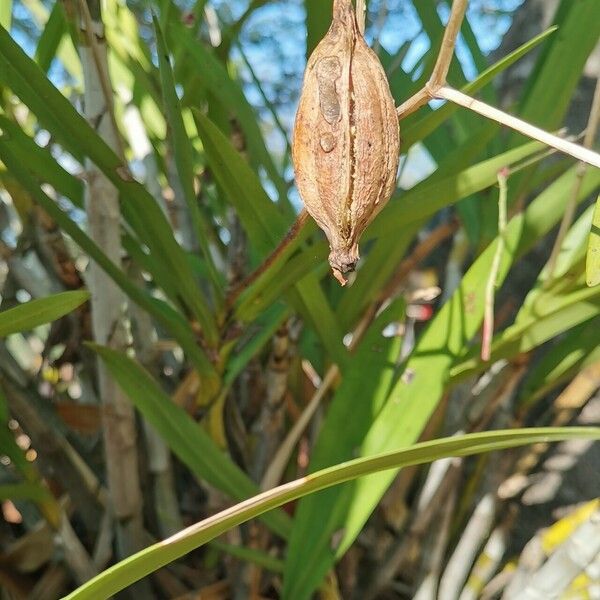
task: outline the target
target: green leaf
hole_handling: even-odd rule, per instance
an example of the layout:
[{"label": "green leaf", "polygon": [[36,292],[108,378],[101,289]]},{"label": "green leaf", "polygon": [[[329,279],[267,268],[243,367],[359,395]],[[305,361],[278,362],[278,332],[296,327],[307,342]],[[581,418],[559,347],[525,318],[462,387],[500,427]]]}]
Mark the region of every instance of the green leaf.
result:
[{"label": "green leaf", "polygon": [[17,484],[6,484],[0,485],[0,501],[9,500],[28,500],[40,503],[48,500],[51,496],[48,490],[38,483],[19,483]]},{"label": "green leaf", "polygon": [[[41,47],[41,53],[40,58],[51,61],[55,57],[61,61],[62,65],[75,82],[83,82],[81,63],[78,54],[72,42],[71,37],[77,30],[73,28],[68,36],[68,24],[66,20],[63,3],[55,3],[51,13],[47,8],[43,0],[28,0],[22,3],[23,7],[30,13],[32,20],[41,32],[39,43]],[[57,29],[62,16],[66,33],[61,40],[56,41]],[[38,53],[36,48],[36,62],[38,59]],[[49,70],[44,64],[44,70]]]},{"label": "green leaf", "polygon": [[177,95],[167,47],[157,19],[153,14],[153,20],[157,42],[157,50],[161,83],[167,121],[169,128],[176,166],[180,183],[196,236],[206,263],[214,291],[219,305],[223,302],[223,295],[218,274],[211,255],[208,242],[209,232],[209,226],[199,209],[198,202],[194,189],[193,148],[187,134],[182,115],[182,108]]},{"label": "green leaf", "polygon": [[5,337],[11,334],[24,331],[29,331],[39,326],[56,320],[71,312],[89,299],[90,295],[87,291],[71,291],[57,294],[49,297],[33,300],[10,309],[0,312],[0,337]]},{"label": "green leaf", "polygon": [[217,541],[212,541],[209,545],[213,548],[229,555],[239,560],[256,565],[274,573],[283,573],[283,562],[267,553],[251,548],[229,544]]},{"label": "green leaf", "polygon": [[62,2],[57,2],[53,7],[46,23],[42,30],[35,54],[35,60],[44,72],[48,72],[52,62],[56,56],[59,45],[64,36],[67,31],[67,25],[64,13],[64,8]]},{"label": "green leaf", "polygon": [[55,190],[69,199],[76,206],[83,208],[83,182],[65,170],[54,158],[48,148],[42,148],[30,137],[15,122],[0,114],[0,134],[3,139],[10,147],[18,161],[28,169],[35,178],[51,185]]},{"label": "green leaf", "polygon": [[[198,477],[228,494],[232,499],[241,500],[257,493],[258,487],[214,442],[202,427],[197,424],[183,409],[175,404],[162,390],[147,371],[134,361],[121,353],[95,344],[88,344],[100,357],[111,374],[135,406],[160,434],[171,449],[186,466]],[[264,521],[277,533],[285,538],[289,530],[289,520],[284,513],[278,512],[266,516]]]},{"label": "green leaf", "polygon": [[41,123],[73,154],[88,156],[119,191],[123,200],[121,206],[124,215],[139,237],[148,247],[155,260],[164,262],[170,272],[172,285],[163,291],[177,304],[183,304],[199,321],[209,344],[215,344],[219,337],[215,321],[194,282],[193,272],[185,253],[177,243],[170,225],[161,209],[152,196],[144,187],[132,178],[128,168],[59,91],[51,83],[36,63],[32,61],[5,31],[0,27],[0,81],[10,87],[37,116]]},{"label": "green leaf", "polygon": [[332,17],[332,7],[333,5],[331,0],[304,0],[306,12],[306,27],[307,31],[306,42],[306,55],[307,59],[315,48],[319,41],[323,38],[331,23]]},{"label": "green leaf", "polygon": [[586,280],[588,287],[600,285],[600,195],[596,202],[589,238],[586,265]]},{"label": "green leaf", "polygon": [[[193,550],[211,541],[221,534],[268,511],[311,493],[380,471],[427,463],[447,457],[466,456],[516,447],[538,442],[549,442],[573,439],[600,439],[600,428],[566,427],[562,428],[546,428],[488,432],[459,436],[421,443],[405,449],[351,461],[311,474],[304,478],[273,489],[190,527],[170,538],[147,548],[111,567],[67,596],[64,600],[104,600],[138,580]],[[309,598],[310,591],[296,597]],[[284,598],[293,598],[288,594],[284,591]]]},{"label": "green leaf", "polygon": [[208,160],[215,177],[232,204],[253,246],[264,256],[273,250],[286,233],[288,225],[276,206],[266,194],[256,174],[235,150],[229,141],[210,119],[195,109],[194,114],[199,134],[202,140]]},{"label": "green leaf", "polygon": [[529,369],[520,391],[517,402],[521,409],[526,409],[548,394],[552,389],[570,379],[579,371],[587,365],[600,359],[600,348],[598,344],[598,331],[600,331],[600,316],[597,316],[574,327],[557,341],[551,349],[543,355],[541,359]]},{"label": "green leaf", "polygon": [[[337,443],[348,448],[359,448],[363,456],[414,443],[421,433],[447,387],[451,367],[464,353],[480,326],[484,310],[482,283],[487,280],[498,240],[496,240],[476,260],[465,275],[459,288],[440,310],[424,332],[404,368],[404,373],[394,386],[383,408],[372,416],[368,434],[346,428],[338,432]],[[393,474],[383,473],[366,479],[345,490],[331,490],[337,497],[331,510],[321,512],[319,504],[301,500],[298,507],[290,541],[286,565],[287,589],[294,600],[307,597],[316,588],[327,571],[351,544],[392,480]],[[565,203],[577,175],[574,167],[534,200],[523,213],[514,217],[507,226],[504,238],[506,248],[498,277],[499,284],[504,280],[513,261],[521,256],[552,228],[562,215]],[[354,398],[336,396],[330,407],[324,426],[328,427],[329,414],[351,414],[354,410]],[[588,174],[582,185],[580,200],[600,181],[600,171]],[[340,529],[345,532],[337,550],[331,548],[331,536]],[[320,456],[321,439],[313,452]],[[330,461],[340,460],[336,454]]]},{"label": "green leaf", "polygon": [[0,156],[13,176],[16,177],[33,198],[79,246],[85,252],[106,272],[128,297],[156,318],[174,336],[200,373],[210,380],[217,380],[218,376],[214,367],[198,343],[186,320],[170,306],[153,298],[141,288],[134,284],[124,272],[110,260],[92,239],[50,198],[42,190],[24,169],[23,165],[17,160],[4,140],[0,136]]},{"label": "green leaf", "polygon": [[194,66],[203,86],[211,92],[230,111],[238,117],[241,128],[245,134],[245,139],[253,165],[257,169],[261,164],[279,192],[280,201],[287,202],[285,183],[274,164],[271,156],[267,150],[259,127],[256,113],[248,102],[239,83],[231,79],[226,69],[214,55],[179,22],[171,21],[171,36],[176,38],[185,52],[185,60],[190,62]]},{"label": "green leaf", "polygon": [[328,245],[325,241],[311,245],[309,250],[298,253],[286,262],[282,262],[278,269],[269,269],[250,286],[242,292],[236,301],[234,313],[235,317],[245,322],[251,322],[264,310],[289,292],[310,273],[314,271],[316,279],[320,279],[324,275],[329,273],[329,266],[326,262],[329,251]]},{"label": "green leaf", "polygon": [[4,0],[0,5],[0,26],[7,30],[11,30],[12,12],[12,8],[13,0]]},{"label": "green leaf", "polygon": [[[576,3],[569,0],[563,0],[561,9],[565,16],[561,19],[559,35],[553,37],[546,51],[538,59],[538,67],[528,79],[529,87],[522,101],[519,117],[547,130],[551,131],[559,127],[566,111],[572,100],[574,90],[579,82],[583,68],[590,54],[596,45],[600,36],[600,3],[595,0],[580,0]],[[522,140],[521,134],[514,134],[515,141]]]}]

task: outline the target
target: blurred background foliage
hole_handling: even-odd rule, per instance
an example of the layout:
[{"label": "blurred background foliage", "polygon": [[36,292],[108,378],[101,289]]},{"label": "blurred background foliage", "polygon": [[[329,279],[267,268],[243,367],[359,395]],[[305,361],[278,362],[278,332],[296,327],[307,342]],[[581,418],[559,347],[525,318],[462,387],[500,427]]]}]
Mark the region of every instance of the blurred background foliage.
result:
[{"label": "blurred background foliage", "polygon": [[[329,26],[330,0],[0,0],[0,576],[3,599],[59,599],[120,559],[258,492],[336,463],[445,436],[524,426],[597,425],[600,420],[600,287],[586,286],[586,256],[600,174],[463,109],[435,101],[401,122],[402,152],[397,193],[365,234],[359,268],[343,291],[327,271],[327,245],[314,224],[302,218],[290,160],[290,134],[306,56]],[[588,598],[599,581],[598,448],[588,440],[569,440],[551,449],[547,444],[380,473],[302,498],[235,529],[121,592],[123,598],[413,598],[424,599],[518,598],[553,592],[559,598]],[[600,5],[597,0],[471,0],[449,75],[449,83],[544,128],[579,141],[594,122],[593,100],[600,71]],[[450,8],[446,0],[369,0],[366,35],[385,67],[398,105],[424,85],[435,61]],[[500,241],[502,250],[492,324],[485,291]],[[483,321],[494,328],[489,360],[481,360]],[[498,232],[499,196],[509,212],[506,230]]]}]

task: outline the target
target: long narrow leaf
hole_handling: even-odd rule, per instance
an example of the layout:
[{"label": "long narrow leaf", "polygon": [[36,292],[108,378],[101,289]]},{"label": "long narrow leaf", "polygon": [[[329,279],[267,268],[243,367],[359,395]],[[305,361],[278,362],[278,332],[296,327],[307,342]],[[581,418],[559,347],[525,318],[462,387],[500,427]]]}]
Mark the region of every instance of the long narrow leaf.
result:
[{"label": "long narrow leaf", "polygon": [[221,303],[223,299],[223,292],[208,244],[208,225],[199,208],[193,184],[193,148],[187,134],[182,116],[182,108],[177,95],[167,47],[157,19],[153,15],[153,20],[157,42],[157,47],[161,84],[163,94],[166,116],[171,135],[175,161],[180,182],[184,197],[191,219],[194,231],[203,254],[217,299]]},{"label": "long narrow leaf", "polygon": [[172,333],[200,373],[210,380],[218,379],[214,366],[209,360],[198,344],[193,333],[190,329],[189,324],[181,315],[168,305],[157,301],[131,281],[120,268],[115,265],[89,236],[50,198],[43,191],[31,178],[22,165],[11,152],[0,136],[0,156],[13,176],[17,178],[34,199],[71,238],[106,272],[125,293],[128,297],[150,313]]},{"label": "long narrow leaf", "polygon": [[140,238],[148,247],[157,260],[165,260],[173,274],[173,289],[164,290],[175,301],[182,301],[200,322],[209,343],[217,343],[218,333],[215,322],[194,281],[193,273],[185,254],[174,238],[173,232],[164,214],[150,193],[131,176],[128,168],[90,126],[71,104],[51,83],[36,63],[29,58],[4,29],[0,27],[0,81],[11,88],[30,108],[53,135],[58,137],[66,149],[78,155],[88,156],[119,191],[123,197],[122,207],[123,213]]},{"label": "long narrow leaf", "polygon": [[[133,360],[122,354],[106,347],[90,343],[91,348],[99,355],[111,374],[136,407],[161,435],[164,440],[179,458],[196,476],[223,491],[235,500],[242,500],[257,493],[258,487],[213,441],[203,429],[180,407],[174,404],[147,372]],[[280,535],[285,536],[289,530],[289,520],[282,512],[276,512],[265,517],[266,523]]]},{"label": "long narrow leaf", "polygon": [[596,202],[589,238],[586,265],[586,281],[588,286],[595,286],[600,285],[600,195]]},{"label": "long narrow leaf", "polygon": [[0,312],[0,338],[22,331],[28,331],[43,324],[49,323],[58,319],[74,310],[88,300],[90,296],[87,291],[71,291],[57,294],[44,298],[33,300],[10,309]]},{"label": "long narrow leaf", "polygon": [[13,0],[4,0],[0,6],[0,26],[4,27],[5,29],[10,30],[11,26],[12,16],[12,8]]},{"label": "long narrow leaf", "polygon": [[516,447],[538,442],[549,442],[573,439],[600,439],[600,428],[540,428],[490,432],[460,436],[417,444],[409,448],[367,458],[359,459],[329,468],[281,486],[224,511],[130,557],[105,571],[67,596],[64,600],[104,600],[136,581],[208,542],[225,532],[268,511],[301,497],[376,472],[427,463],[447,457],[466,456]]},{"label": "long narrow leaf", "polygon": [[[453,362],[465,352],[467,346],[479,328],[483,317],[484,305],[480,284],[488,277],[497,241],[486,249],[470,268],[454,295],[442,308],[421,337],[410,359],[404,367],[404,375],[395,385],[385,405],[374,418],[367,434],[344,441],[344,448],[361,447],[362,454],[367,455],[412,443],[418,438],[444,391]],[[329,490],[325,495],[332,495],[323,508],[324,497],[310,497],[300,502],[296,515],[286,563],[286,595],[293,600],[308,598],[337,558],[349,547],[393,478],[393,474],[386,473],[371,477],[355,484],[352,488]],[[513,261],[528,249],[560,219],[564,204],[576,176],[575,167],[541,194],[527,209],[525,213],[514,217],[508,225],[505,235],[506,251],[503,258],[498,280],[503,282]],[[350,457],[325,451],[326,441],[318,440],[310,467],[316,469]],[[583,183],[580,198],[584,198],[600,180],[600,172],[588,174]],[[331,535],[340,528],[345,532],[338,547],[331,548]],[[353,398],[339,398],[347,414],[352,414]],[[350,435],[353,431],[345,429],[338,432],[338,447],[342,436]],[[332,404],[329,414],[334,415],[341,409]],[[316,529],[314,523],[322,523]]]}]

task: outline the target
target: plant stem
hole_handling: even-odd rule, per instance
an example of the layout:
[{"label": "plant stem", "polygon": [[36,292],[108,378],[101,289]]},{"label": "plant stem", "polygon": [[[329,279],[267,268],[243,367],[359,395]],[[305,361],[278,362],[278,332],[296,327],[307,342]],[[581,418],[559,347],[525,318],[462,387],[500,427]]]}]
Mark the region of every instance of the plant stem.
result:
[{"label": "plant stem", "polygon": [[402,119],[414,112],[436,97],[437,91],[446,84],[446,79],[453,56],[457,36],[466,12],[468,0],[454,0],[448,23],[446,27],[439,54],[431,76],[423,88],[397,108],[398,118]]},{"label": "plant stem", "polygon": [[494,328],[494,319],[495,289],[497,285],[497,281],[505,246],[504,237],[507,221],[507,170],[503,170],[498,175],[498,181],[500,188],[498,205],[499,209],[498,226],[498,242],[486,288],[485,295],[485,312],[484,316],[481,357],[483,361],[489,361],[491,354],[491,344]]},{"label": "plant stem", "polygon": [[445,99],[464,107],[550,146],[581,161],[600,168],[600,155],[585,147],[569,142],[502,111],[486,104],[448,86],[446,80],[450,64],[453,58],[457,35],[465,16],[468,0],[454,0],[450,17],[446,27],[439,54],[431,76],[424,87],[397,108],[398,119],[403,119],[423,106],[433,99]]},{"label": "plant stem", "polygon": [[600,154],[556,136],[513,116],[486,104],[450,87],[444,85],[435,92],[436,97],[448,100],[511,128],[531,138],[539,141],[579,160],[600,168]]},{"label": "plant stem", "polygon": [[[135,416],[132,405],[102,365],[98,364],[99,393],[102,406],[105,461],[109,491],[117,525],[119,553],[123,557],[142,547],[142,499],[138,471]],[[112,110],[112,97],[108,66],[108,58],[99,0],[80,0],[81,28],[80,50],[85,86],[85,116],[105,141],[117,152],[121,152],[121,145]],[[90,236],[115,264],[121,265],[121,221],[118,192],[96,165],[87,161],[86,209]],[[92,294],[92,323],[94,338],[100,344],[122,350],[127,346],[127,338],[124,312],[125,296],[97,264],[91,263],[88,281],[89,288]]]}]

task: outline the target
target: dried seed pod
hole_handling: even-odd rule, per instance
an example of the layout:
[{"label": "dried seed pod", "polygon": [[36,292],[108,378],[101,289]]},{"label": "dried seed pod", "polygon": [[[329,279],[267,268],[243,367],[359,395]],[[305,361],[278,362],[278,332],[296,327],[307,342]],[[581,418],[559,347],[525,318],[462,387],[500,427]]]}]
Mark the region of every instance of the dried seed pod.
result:
[{"label": "dried seed pod", "polygon": [[359,30],[351,0],[334,0],[332,24],[328,32],[315,49],[308,62],[294,130],[293,156],[297,185],[307,210],[326,234],[331,248],[329,259],[334,275],[343,285],[346,281],[343,274],[353,270],[359,257],[358,240],[365,229],[389,199],[395,187],[399,156],[399,129],[395,106],[383,68],[376,55],[367,45]]}]

